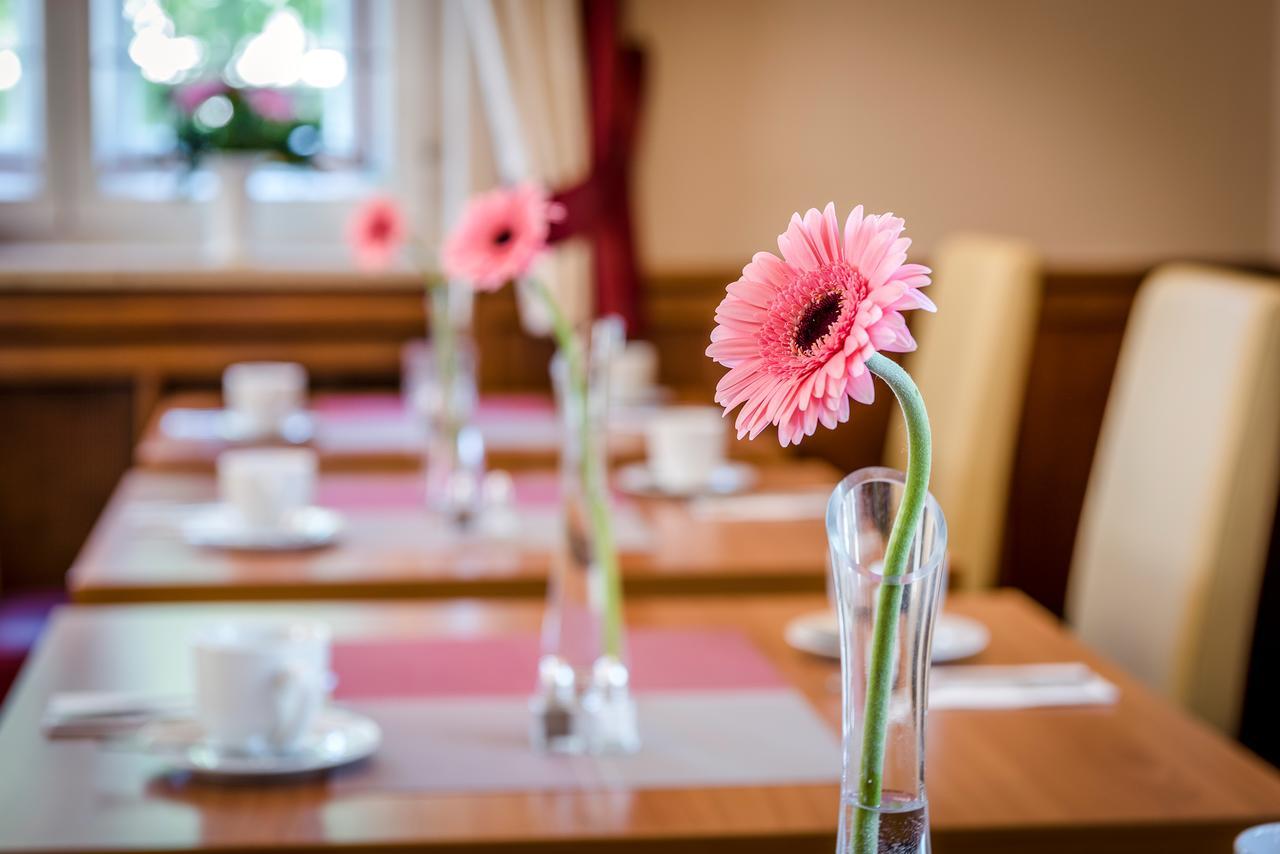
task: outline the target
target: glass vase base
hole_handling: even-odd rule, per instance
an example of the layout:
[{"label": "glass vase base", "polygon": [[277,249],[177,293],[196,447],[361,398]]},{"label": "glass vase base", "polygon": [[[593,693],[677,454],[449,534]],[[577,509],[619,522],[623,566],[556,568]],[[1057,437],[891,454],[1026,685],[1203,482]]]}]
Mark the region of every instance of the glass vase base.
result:
[{"label": "glass vase base", "polygon": [[486,471],[484,442],[478,429],[471,425],[449,426],[435,430],[428,448],[426,468],[426,503],[430,511],[444,517],[454,528],[463,529],[472,527],[483,509],[483,489]]},{"label": "glass vase base", "polygon": [[[841,854],[931,854],[927,802],[894,797],[892,793],[884,793],[884,805],[873,810],[844,800],[841,805],[841,816],[837,852]],[[867,839],[859,839],[859,829],[864,829]],[[870,839],[876,840],[872,846]]]},{"label": "glass vase base", "polygon": [[584,672],[577,670],[561,657],[547,654],[539,663],[539,689],[530,702],[531,718],[531,741],[535,749],[545,752],[574,755],[613,755],[635,753],[640,747],[635,701],[629,690],[626,666],[610,656],[603,656]]}]

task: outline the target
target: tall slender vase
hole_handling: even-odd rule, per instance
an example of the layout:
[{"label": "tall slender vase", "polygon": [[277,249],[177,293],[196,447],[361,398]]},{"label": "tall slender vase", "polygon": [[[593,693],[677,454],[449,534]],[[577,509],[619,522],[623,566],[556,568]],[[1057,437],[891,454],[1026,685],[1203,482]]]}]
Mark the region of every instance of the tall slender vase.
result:
[{"label": "tall slender vase", "polygon": [[558,352],[551,369],[562,426],[561,465],[562,541],[553,564],[544,621],[537,690],[532,701],[532,739],[536,747],[554,752],[603,754],[632,752],[639,747],[634,700],[631,695],[621,615],[621,590],[607,486],[607,455],[608,365],[622,342],[621,328],[611,321],[601,321],[594,326],[590,338],[577,338],[572,353]]},{"label": "tall slender vase", "polygon": [[475,521],[482,504],[482,484],[485,472],[485,452],[483,439],[473,422],[477,398],[477,359],[470,323],[470,294],[464,285],[451,283],[432,286],[429,293],[430,345],[430,375],[420,396],[427,418],[426,490],[428,506],[462,528]]},{"label": "tall slender vase", "polygon": [[[944,585],[947,534],[945,519],[933,496],[928,497],[903,575],[887,578],[882,575],[885,550],[903,492],[904,474],[887,468],[864,468],[846,477],[832,494],[827,513],[827,528],[841,639],[844,750],[838,854],[928,854],[931,849],[924,773],[928,683],[933,630]],[[878,673],[871,661],[878,634],[880,651],[892,665]],[[869,720],[884,722],[885,739],[867,738]],[[866,769],[882,763],[882,786],[866,777]],[[867,691],[870,681],[887,677],[889,692]],[[868,707],[868,694],[888,697],[887,705]],[[883,622],[886,631],[876,632],[877,622]]]},{"label": "tall slender vase", "polygon": [[209,262],[223,266],[244,266],[248,259],[248,234],[250,207],[247,184],[250,173],[262,160],[262,155],[254,152],[219,152],[207,157],[208,168],[217,176],[218,189],[215,196],[209,202],[205,212],[204,250]]}]

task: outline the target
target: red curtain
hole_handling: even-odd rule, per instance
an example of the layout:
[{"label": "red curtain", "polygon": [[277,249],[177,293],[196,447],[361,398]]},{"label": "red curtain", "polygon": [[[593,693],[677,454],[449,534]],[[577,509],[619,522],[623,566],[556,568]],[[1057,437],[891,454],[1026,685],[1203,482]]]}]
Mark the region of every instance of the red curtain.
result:
[{"label": "red curtain", "polygon": [[552,228],[551,242],[575,235],[590,239],[594,253],[595,304],[598,315],[619,314],[625,319],[629,336],[643,335],[644,324],[631,211],[630,186],[643,89],[644,59],[641,49],[622,44],[620,32],[621,0],[583,0],[585,38],[589,77],[589,104],[592,164],[590,174],[583,183],[555,194],[555,199],[566,206],[566,219]]}]

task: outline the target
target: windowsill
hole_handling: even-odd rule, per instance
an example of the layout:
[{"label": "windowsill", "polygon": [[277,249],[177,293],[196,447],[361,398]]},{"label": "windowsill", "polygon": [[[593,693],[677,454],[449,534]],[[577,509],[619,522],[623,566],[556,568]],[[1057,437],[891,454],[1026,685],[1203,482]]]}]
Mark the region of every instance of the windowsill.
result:
[{"label": "windowsill", "polygon": [[172,244],[76,243],[0,243],[0,291],[118,290],[295,289],[348,290],[364,289],[421,290],[423,277],[402,263],[385,272],[372,273],[356,269],[345,246],[323,245],[294,245],[251,248],[248,261],[243,267],[212,264],[199,246]]},{"label": "windowsill", "polygon": [[[355,201],[366,197],[377,184],[369,173],[361,170],[347,169],[328,171],[276,164],[264,164],[255,168],[247,180],[248,197],[254,202],[269,203],[338,203]],[[106,198],[140,202],[211,201],[218,191],[219,180],[212,170],[203,167],[189,174],[182,167],[106,170],[99,178],[99,190]],[[3,185],[0,183],[0,200],[3,200]]]},{"label": "windowsill", "polygon": [[43,176],[37,171],[30,172],[0,172],[0,203],[13,203],[28,202],[38,198],[44,185]]}]

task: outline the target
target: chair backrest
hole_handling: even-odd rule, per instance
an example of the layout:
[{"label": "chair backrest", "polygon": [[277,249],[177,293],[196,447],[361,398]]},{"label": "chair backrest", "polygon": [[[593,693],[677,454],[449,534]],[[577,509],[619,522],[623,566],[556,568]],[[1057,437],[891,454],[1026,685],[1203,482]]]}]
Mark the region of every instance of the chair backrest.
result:
[{"label": "chair backrest", "polygon": [[[1024,242],[992,236],[960,235],[948,239],[933,256],[935,282],[927,291],[938,306],[938,313],[914,312],[911,324],[920,346],[904,363],[921,389],[928,407],[933,437],[932,491],[947,514],[950,561],[956,586],[970,590],[993,586],[998,580],[1009,485],[1042,292],[1041,263],[1037,253]],[[905,428],[899,417],[891,419],[885,450],[886,463],[902,470],[906,462]]]},{"label": "chair backrest", "polygon": [[1074,552],[1068,595],[1068,617],[1083,638],[1149,684],[1228,733],[1236,731],[1257,605],[1280,479],[1280,280],[1198,265],[1175,264],[1159,268],[1142,284],[1127,328],[1093,464]]}]

